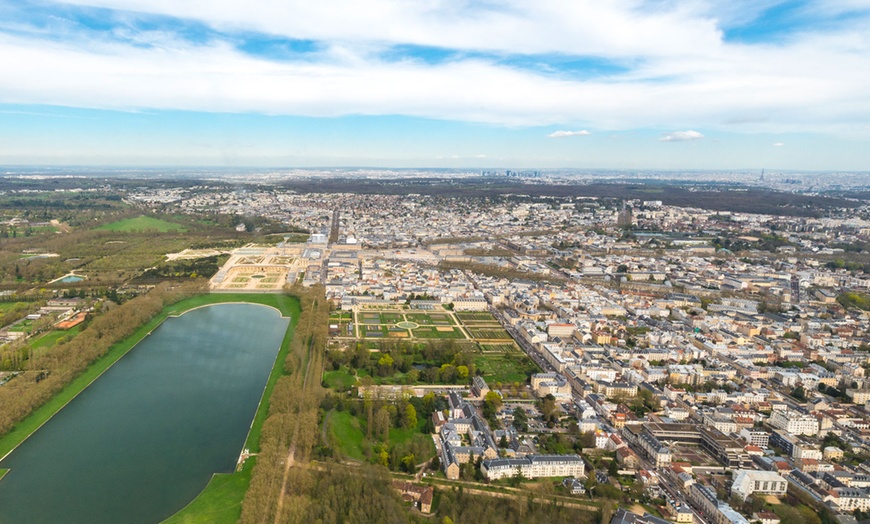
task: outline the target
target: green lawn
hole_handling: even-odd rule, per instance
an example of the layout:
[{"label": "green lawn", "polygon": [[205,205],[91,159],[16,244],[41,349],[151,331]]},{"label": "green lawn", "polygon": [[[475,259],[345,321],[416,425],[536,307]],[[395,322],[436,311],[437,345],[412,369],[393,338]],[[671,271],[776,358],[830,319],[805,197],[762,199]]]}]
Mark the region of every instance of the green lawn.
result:
[{"label": "green lawn", "polygon": [[323,381],[328,388],[340,391],[345,391],[351,388],[356,382],[356,377],[355,377],[349,373],[346,367],[342,366],[338,371],[325,371],[323,377]]},{"label": "green lawn", "polygon": [[488,312],[455,312],[457,317],[464,322],[482,322],[497,323],[496,319]]},{"label": "green lawn", "polygon": [[434,455],[436,451],[431,435],[422,433],[421,431],[426,422],[425,418],[420,418],[416,427],[412,428],[391,428],[389,433],[390,443],[397,445],[409,444],[413,441],[421,442],[426,446],[427,454],[425,457],[416,457],[418,462],[420,462]]},{"label": "green lawn", "polygon": [[252,457],[246,461],[242,471],[232,474],[215,474],[211,479],[205,489],[187,506],[164,522],[168,524],[234,524],[240,520],[243,500],[250,483],[251,473],[257,457]]},{"label": "green lawn", "polygon": [[159,232],[168,232],[172,231],[179,232],[185,232],[186,228],[178,224],[155,218],[142,215],[138,217],[113,222],[99,227],[98,230],[105,230],[123,232],[142,232],[150,230],[155,230]]},{"label": "green lawn", "polygon": [[491,340],[511,340],[510,336],[505,330],[500,327],[485,328],[477,327],[466,327],[466,329],[473,338]]},{"label": "green lawn", "polygon": [[497,382],[508,383],[518,382],[522,383],[526,381],[530,375],[539,371],[534,362],[522,353],[517,352],[510,354],[502,354],[488,355],[477,357],[474,362],[478,369],[484,372],[483,378],[491,385]]},{"label": "green lawn", "polygon": [[345,412],[334,411],[330,417],[330,430],[339,446],[339,452],[350,458],[358,460],[365,460],[363,449],[363,442],[365,438],[365,434],[358,419],[349,413]]},{"label": "green lawn", "polygon": [[459,338],[465,338],[462,332],[455,328],[451,327],[450,331],[439,331],[436,327],[420,326],[422,327],[412,330],[412,331],[415,338],[428,339]]},{"label": "green lawn", "polygon": [[57,330],[49,332],[36,338],[30,342],[30,347],[33,349],[37,349],[50,348],[57,344],[58,340],[68,335],[70,339],[76,336],[80,332],[81,324],[68,330]]},{"label": "green lawn", "polygon": [[0,302],[0,313],[4,313],[20,305],[26,305],[26,303],[24,302]]}]

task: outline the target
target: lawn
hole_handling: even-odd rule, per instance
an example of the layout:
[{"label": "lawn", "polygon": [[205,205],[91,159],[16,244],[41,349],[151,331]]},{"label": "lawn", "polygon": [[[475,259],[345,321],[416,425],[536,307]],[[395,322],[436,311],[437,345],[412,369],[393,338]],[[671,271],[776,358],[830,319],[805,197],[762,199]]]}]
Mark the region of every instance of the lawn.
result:
[{"label": "lawn", "polygon": [[440,330],[435,327],[420,327],[412,331],[415,338],[428,339],[459,338],[465,338],[462,332],[452,327],[447,330]]},{"label": "lawn", "polygon": [[24,302],[0,302],[0,314],[5,313],[10,310],[18,306],[27,304]]},{"label": "lawn", "polygon": [[323,375],[323,381],[325,387],[339,391],[345,391],[350,389],[356,382],[356,377],[350,374],[345,366],[342,366],[339,370],[333,371],[325,371]]},{"label": "lawn", "polygon": [[506,383],[512,383],[517,382],[522,383],[526,382],[531,374],[539,371],[534,362],[522,353],[517,352],[510,354],[485,355],[476,358],[474,362],[478,369],[484,373],[483,378],[491,385],[497,382]]},{"label": "lawn", "polygon": [[365,460],[363,449],[363,442],[365,438],[365,434],[361,427],[359,419],[347,412],[333,411],[330,417],[330,429],[338,444],[339,448],[339,452],[353,459],[360,460]]},{"label": "lawn", "polygon": [[31,341],[30,345],[32,349],[52,348],[58,341],[60,339],[67,336],[71,339],[79,333],[81,328],[81,324],[68,330],[58,330],[47,333]]},{"label": "lawn", "polygon": [[[341,411],[333,411],[329,419],[330,431],[337,444],[339,453],[356,460],[365,460],[364,448],[365,438],[365,429],[361,420],[347,412]],[[427,420],[421,418],[415,428],[391,428],[389,432],[389,443],[395,445],[409,445],[413,442],[420,442],[428,452],[426,457],[417,457],[417,461],[422,461],[436,454],[434,443],[430,435],[420,432]]]},{"label": "lawn", "polygon": [[490,312],[458,312],[455,313],[458,318],[464,322],[482,322],[497,323],[497,322]]},{"label": "lawn", "polygon": [[98,230],[106,230],[120,232],[142,232],[152,230],[160,232],[183,232],[188,231],[183,226],[163,220],[142,215],[138,217],[113,222],[99,227]]},{"label": "lawn", "polygon": [[30,333],[33,321],[26,319],[6,329],[11,332],[19,332]]},{"label": "lawn", "polygon": [[474,327],[466,327],[467,330],[472,337],[477,339],[496,340],[511,340],[510,335],[503,329],[499,327],[488,328]]},{"label": "lawn", "polygon": [[241,472],[230,474],[214,474],[205,489],[187,506],[164,522],[166,524],[223,524],[234,524],[240,520],[243,500],[250,483],[251,473],[257,457],[251,457],[246,462]]},{"label": "lawn", "polygon": [[424,313],[409,313],[405,315],[405,316],[408,321],[414,322],[421,325],[432,325],[433,321],[429,315]]},{"label": "lawn", "polygon": [[512,343],[506,343],[504,344],[481,344],[481,349],[485,352],[493,352],[510,353],[518,351],[518,348]]},{"label": "lawn", "polygon": [[404,320],[401,314],[395,313],[380,313],[379,320],[381,324],[395,324]]},{"label": "lawn", "polygon": [[427,421],[421,417],[418,421],[417,427],[411,428],[391,428],[389,432],[390,443],[397,445],[409,444],[413,441],[423,442],[426,446],[427,452],[427,456],[423,457],[416,457],[417,462],[422,462],[435,454],[436,450],[431,435],[420,432]]}]

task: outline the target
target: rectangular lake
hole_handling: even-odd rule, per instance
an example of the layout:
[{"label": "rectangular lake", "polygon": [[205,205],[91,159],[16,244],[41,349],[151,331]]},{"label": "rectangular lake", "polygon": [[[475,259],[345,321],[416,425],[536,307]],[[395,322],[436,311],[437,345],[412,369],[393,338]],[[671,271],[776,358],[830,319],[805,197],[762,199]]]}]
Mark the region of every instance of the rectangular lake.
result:
[{"label": "rectangular lake", "polygon": [[200,493],[214,473],[233,471],[290,320],[274,309],[252,304],[219,304],[192,310],[176,318],[169,318],[0,463],[11,471],[0,481],[0,523],[156,523],[176,513]]}]

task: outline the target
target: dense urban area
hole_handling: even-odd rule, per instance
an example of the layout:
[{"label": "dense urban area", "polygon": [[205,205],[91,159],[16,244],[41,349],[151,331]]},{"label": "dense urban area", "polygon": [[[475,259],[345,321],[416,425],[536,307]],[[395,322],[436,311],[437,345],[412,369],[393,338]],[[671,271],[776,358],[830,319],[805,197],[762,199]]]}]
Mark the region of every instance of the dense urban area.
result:
[{"label": "dense urban area", "polygon": [[0,454],[5,455],[107,368],[178,304],[205,304],[228,297],[294,308],[292,341],[285,342],[235,474],[215,478],[197,499],[168,522],[579,522],[607,524],[852,524],[870,519],[870,337],[870,191],[852,185],[861,178],[787,175],[685,177],[673,174],[609,178],[503,171],[466,173],[291,173],[250,176],[218,174],[88,176],[12,173],[0,178]]}]

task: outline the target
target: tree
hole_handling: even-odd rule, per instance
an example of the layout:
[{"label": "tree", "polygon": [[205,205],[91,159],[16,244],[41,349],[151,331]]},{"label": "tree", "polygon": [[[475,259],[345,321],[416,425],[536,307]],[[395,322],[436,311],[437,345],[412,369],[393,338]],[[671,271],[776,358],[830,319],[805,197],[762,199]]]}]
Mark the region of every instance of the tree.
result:
[{"label": "tree", "polygon": [[483,405],[483,414],[486,419],[494,421],[497,411],[502,405],[502,400],[499,394],[495,391],[491,391],[486,394]]},{"label": "tree", "polygon": [[513,424],[519,431],[524,432],[528,432],[528,417],[524,409],[518,406],[513,412]]},{"label": "tree", "polygon": [[614,512],[614,502],[610,500],[606,500],[602,502],[600,513],[600,524],[609,524]]},{"label": "tree", "polygon": [[558,419],[557,414],[557,408],[555,398],[552,394],[548,394],[539,401],[538,406],[543,415],[545,420],[555,422],[556,419]]},{"label": "tree", "polygon": [[416,410],[413,405],[409,403],[405,408],[404,415],[404,426],[407,428],[416,428],[418,421],[417,414]]},{"label": "tree", "polygon": [[415,472],[416,468],[415,456],[412,454],[404,456],[401,460],[401,466],[402,470],[408,473],[412,474]]},{"label": "tree", "polygon": [[579,441],[583,449],[584,448],[591,448],[595,447],[595,441],[596,441],[594,432],[589,431],[583,432],[580,436]]},{"label": "tree", "polygon": [[389,439],[390,420],[391,418],[388,410],[383,406],[376,411],[373,428],[375,434],[378,435],[383,442],[387,442]]},{"label": "tree", "polygon": [[791,395],[797,400],[802,402],[806,400],[806,396],[804,388],[801,386],[797,386],[792,390]]}]

